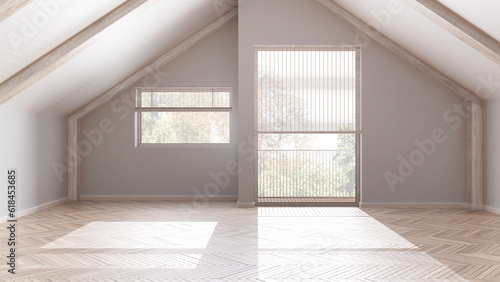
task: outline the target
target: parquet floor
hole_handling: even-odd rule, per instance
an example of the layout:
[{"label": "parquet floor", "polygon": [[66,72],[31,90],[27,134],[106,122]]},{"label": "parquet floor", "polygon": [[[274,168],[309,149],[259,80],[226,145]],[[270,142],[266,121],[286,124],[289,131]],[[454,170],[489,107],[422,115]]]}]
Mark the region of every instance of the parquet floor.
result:
[{"label": "parquet floor", "polygon": [[[87,201],[58,206],[19,219],[18,226],[17,275],[8,274],[4,262],[0,267],[0,281],[468,281],[500,281],[500,216],[482,211],[455,210],[381,209],[361,209],[349,207],[330,208],[326,207],[263,207],[252,209],[237,209],[234,203],[223,202],[211,203],[181,203],[157,201],[142,202],[128,201],[91,202]],[[7,253],[7,224],[3,222],[0,240],[1,257],[5,260]]]}]

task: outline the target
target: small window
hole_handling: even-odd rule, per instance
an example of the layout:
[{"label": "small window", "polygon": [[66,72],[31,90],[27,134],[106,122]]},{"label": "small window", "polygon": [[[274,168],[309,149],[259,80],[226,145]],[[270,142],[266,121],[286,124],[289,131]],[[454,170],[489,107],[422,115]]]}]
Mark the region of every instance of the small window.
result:
[{"label": "small window", "polygon": [[136,134],[137,146],[147,145],[152,146],[164,144],[230,144],[231,98],[231,88],[137,88],[136,105],[135,109],[136,115]]}]

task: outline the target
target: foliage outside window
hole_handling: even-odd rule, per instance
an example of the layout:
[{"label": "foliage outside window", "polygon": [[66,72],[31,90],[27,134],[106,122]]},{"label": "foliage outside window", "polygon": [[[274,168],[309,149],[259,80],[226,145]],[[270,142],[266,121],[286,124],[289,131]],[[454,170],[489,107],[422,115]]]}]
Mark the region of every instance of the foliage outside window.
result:
[{"label": "foliage outside window", "polygon": [[138,88],[136,99],[136,134],[138,146],[146,145],[179,144],[230,144],[231,98],[231,88]]},{"label": "foliage outside window", "polygon": [[358,46],[255,46],[256,70],[256,130],[258,142],[257,158],[257,197],[259,202],[261,198],[281,198],[285,201],[295,197],[300,198],[337,198],[329,201],[348,203],[357,202],[357,137],[360,133],[360,75],[359,54],[360,50]]}]

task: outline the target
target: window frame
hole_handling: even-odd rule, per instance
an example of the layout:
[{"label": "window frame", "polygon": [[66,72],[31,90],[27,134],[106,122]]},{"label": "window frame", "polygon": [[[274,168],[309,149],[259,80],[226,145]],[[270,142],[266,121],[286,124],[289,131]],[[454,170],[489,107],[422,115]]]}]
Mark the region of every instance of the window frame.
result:
[{"label": "window frame", "polygon": [[[329,206],[358,206],[361,202],[362,181],[361,176],[362,163],[361,156],[362,130],[362,117],[361,112],[362,108],[361,81],[362,77],[361,58],[361,52],[362,46],[358,45],[254,45],[254,108],[254,140],[258,145],[259,135],[273,132],[260,131],[258,126],[259,124],[259,97],[258,93],[259,89],[259,68],[258,70],[259,62],[258,60],[260,51],[286,51],[355,51],[355,76],[356,116],[355,130],[346,132],[345,131],[315,132],[309,132],[312,133],[352,134],[355,134],[355,183],[356,187],[355,198],[355,202],[343,203],[342,202],[328,203]],[[278,206],[283,204],[277,203],[271,203],[259,202],[258,157],[258,147],[254,151],[254,164],[256,179],[254,186],[254,195],[257,206]],[[325,203],[315,202],[308,202],[307,206],[323,206]],[[302,205],[299,203],[283,203],[286,205]],[[287,132],[280,132],[284,134]]]},{"label": "window frame", "polygon": [[[233,115],[232,111],[233,107],[233,96],[232,87],[136,87],[134,113],[134,145],[138,148],[226,148],[232,146],[232,133]],[[227,143],[142,143],[142,112],[225,112],[229,113],[229,142]],[[229,107],[140,107],[141,98],[143,92],[229,92]]]}]

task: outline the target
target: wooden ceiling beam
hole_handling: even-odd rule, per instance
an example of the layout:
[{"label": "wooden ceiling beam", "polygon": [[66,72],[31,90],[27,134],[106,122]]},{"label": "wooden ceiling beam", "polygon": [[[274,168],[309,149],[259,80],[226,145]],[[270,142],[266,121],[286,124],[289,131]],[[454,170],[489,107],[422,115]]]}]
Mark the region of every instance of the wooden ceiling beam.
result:
[{"label": "wooden ceiling beam", "polygon": [[423,15],[437,24],[442,28],[449,32],[473,48],[500,65],[500,43],[495,39],[439,2],[434,0],[403,0],[406,4]]},{"label": "wooden ceiling beam", "polygon": [[32,0],[19,0],[15,1],[9,0],[0,0],[0,22],[1,22],[9,17],[21,9],[28,4],[32,2]]},{"label": "wooden ceiling beam", "polygon": [[72,37],[50,51],[0,84],[0,105],[15,96],[58,68],[66,62],[74,57],[97,40],[103,32],[115,24],[142,9],[137,9],[140,7],[144,8],[146,3],[151,4],[157,0],[132,0],[125,2],[90,25]]}]

